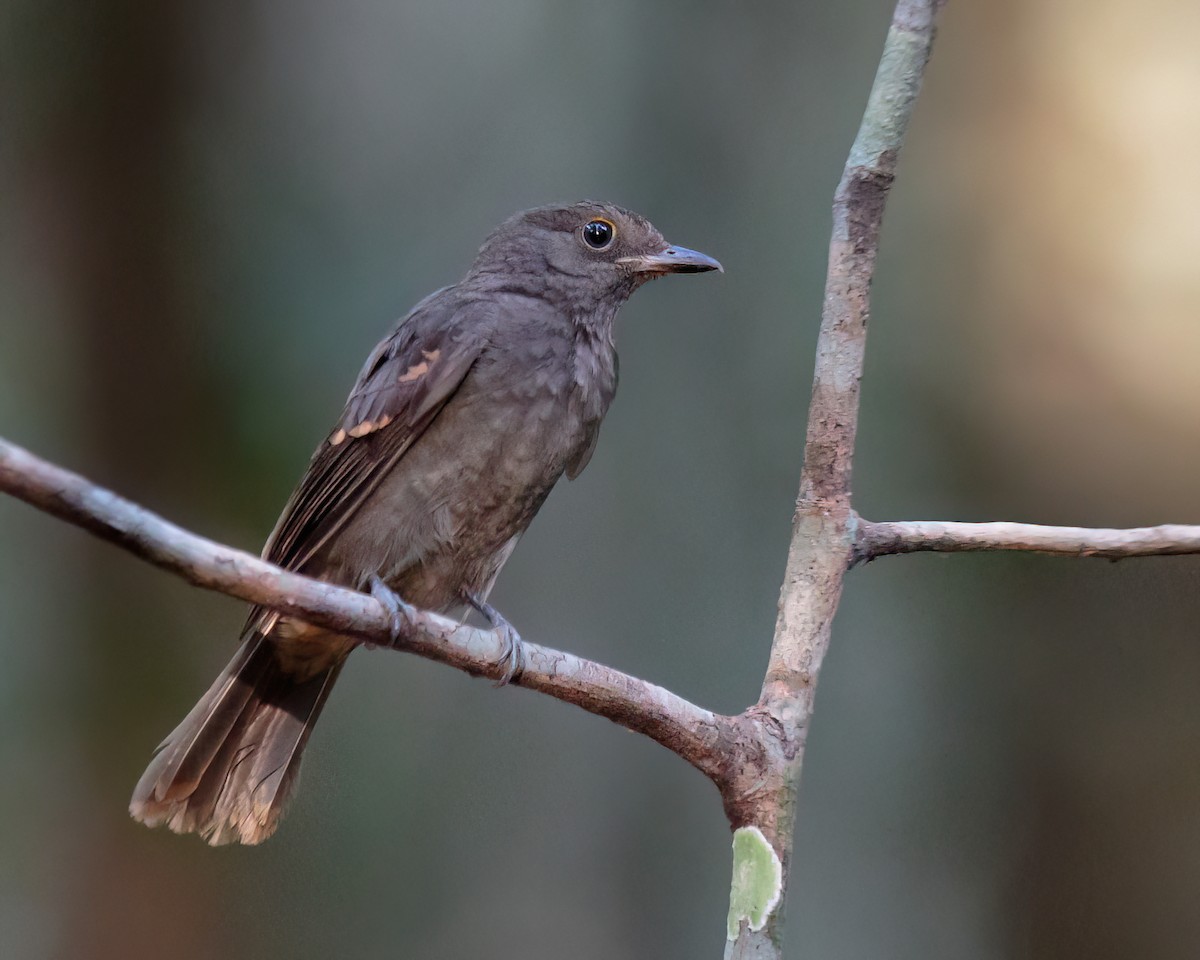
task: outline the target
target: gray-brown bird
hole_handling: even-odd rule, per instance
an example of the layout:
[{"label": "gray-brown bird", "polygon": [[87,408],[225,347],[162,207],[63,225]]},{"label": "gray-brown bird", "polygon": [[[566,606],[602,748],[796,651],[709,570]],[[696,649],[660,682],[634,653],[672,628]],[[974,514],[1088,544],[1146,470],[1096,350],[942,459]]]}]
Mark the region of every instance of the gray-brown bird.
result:
[{"label": "gray-brown bird", "polygon": [[[401,616],[405,603],[440,612],[471,606],[507,636],[509,677],[520,664],[520,637],[487,602],[489,591],[518,540],[561,475],[576,478],[590,458],[618,380],[613,324],[618,309],[643,282],[662,275],[723,269],[707,255],[668,244],[648,220],[612,204],[584,202],[529,210],[507,220],[485,242],[464,279],[423,299],[369,355],[336,426],[318,448],[263,550],[266,560],[316,578],[372,592]],[[258,843],[273,834],[297,774],[303,747],[346,657],[359,642],[258,607],[251,610],[237,654],[201,700],[164,742],[134,790],[130,811],[136,819],[181,833],[197,832],[211,844]]]}]

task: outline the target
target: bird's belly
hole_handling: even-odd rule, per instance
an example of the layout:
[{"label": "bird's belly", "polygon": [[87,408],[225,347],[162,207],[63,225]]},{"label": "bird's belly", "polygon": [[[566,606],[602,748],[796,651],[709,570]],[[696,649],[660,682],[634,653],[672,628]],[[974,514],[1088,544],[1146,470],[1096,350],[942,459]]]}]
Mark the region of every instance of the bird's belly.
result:
[{"label": "bird's belly", "polygon": [[378,574],[408,601],[426,609],[443,610],[460,604],[465,593],[485,594],[518,538],[531,521],[583,439],[583,427],[572,418],[564,403],[553,402],[506,404],[489,397],[461,398],[447,406],[419,440],[411,447],[329,545],[323,559],[327,577],[360,587],[371,574]]}]

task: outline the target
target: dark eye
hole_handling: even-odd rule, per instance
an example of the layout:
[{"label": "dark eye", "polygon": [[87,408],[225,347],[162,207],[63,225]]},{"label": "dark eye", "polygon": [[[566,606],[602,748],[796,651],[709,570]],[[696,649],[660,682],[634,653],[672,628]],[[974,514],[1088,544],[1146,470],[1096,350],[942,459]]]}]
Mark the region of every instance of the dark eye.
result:
[{"label": "dark eye", "polygon": [[597,219],[589,222],[582,227],[582,235],[586,244],[593,249],[601,250],[609,246],[612,242],[615,231],[613,224],[605,219]]}]

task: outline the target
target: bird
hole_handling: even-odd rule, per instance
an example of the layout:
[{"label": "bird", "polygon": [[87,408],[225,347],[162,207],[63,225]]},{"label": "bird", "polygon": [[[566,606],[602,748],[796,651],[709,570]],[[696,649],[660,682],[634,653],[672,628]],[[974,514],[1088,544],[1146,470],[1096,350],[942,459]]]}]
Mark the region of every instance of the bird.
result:
[{"label": "bird", "polygon": [[[475,610],[505,639],[502,683],[512,679],[522,663],[521,636],[487,600],[498,573],[559,478],[576,479],[592,457],[602,421],[616,393],[618,369],[613,327],[618,310],[636,289],[657,276],[724,270],[717,259],[668,242],[646,218],[611,203],[586,201],[525,210],[509,218],[488,236],[463,279],[421,300],[370,353],[335,424],[319,445],[262,550],[266,561],[315,578],[373,594],[392,612],[396,631],[410,606],[440,612]],[[211,845],[260,843],[274,833],[296,782],[302,751],[340,670],[359,642],[260,606],[251,608],[234,658],[175,730],[164,740],[132,793],[130,815],[145,824],[199,835]]]}]

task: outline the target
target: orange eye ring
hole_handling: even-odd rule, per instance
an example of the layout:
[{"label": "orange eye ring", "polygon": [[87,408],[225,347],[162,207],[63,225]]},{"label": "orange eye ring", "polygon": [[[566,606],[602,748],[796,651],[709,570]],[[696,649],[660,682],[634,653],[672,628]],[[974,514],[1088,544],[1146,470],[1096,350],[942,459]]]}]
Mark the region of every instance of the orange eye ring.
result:
[{"label": "orange eye ring", "polygon": [[581,228],[581,236],[585,244],[590,248],[598,251],[606,249],[613,243],[616,235],[616,227],[611,221],[605,218],[599,217],[591,220]]}]

